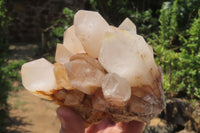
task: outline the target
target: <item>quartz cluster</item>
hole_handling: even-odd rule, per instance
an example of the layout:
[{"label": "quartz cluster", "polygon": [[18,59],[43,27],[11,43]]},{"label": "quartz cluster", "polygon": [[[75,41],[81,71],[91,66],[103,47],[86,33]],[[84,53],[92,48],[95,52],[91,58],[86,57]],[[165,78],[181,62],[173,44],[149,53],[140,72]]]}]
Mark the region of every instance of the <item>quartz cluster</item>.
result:
[{"label": "quartz cluster", "polygon": [[74,24],[65,31],[64,35],[63,44],[57,44],[55,59],[56,63],[52,64],[43,58],[26,63],[22,67],[21,71],[23,86],[34,94],[47,99],[56,101],[59,104],[69,106],[82,116],[87,122],[91,123],[100,120],[105,117],[108,117],[116,121],[126,121],[136,120],[146,122],[161,112],[161,111],[165,106],[165,102],[162,87],[162,71],[155,63],[153,55],[153,50],[146,42],[143,37],[137,34],[136,27],[134,23],[129,19],[127,18],[117,27],[109,25],[98,12],[79,10],[74,17]]}]

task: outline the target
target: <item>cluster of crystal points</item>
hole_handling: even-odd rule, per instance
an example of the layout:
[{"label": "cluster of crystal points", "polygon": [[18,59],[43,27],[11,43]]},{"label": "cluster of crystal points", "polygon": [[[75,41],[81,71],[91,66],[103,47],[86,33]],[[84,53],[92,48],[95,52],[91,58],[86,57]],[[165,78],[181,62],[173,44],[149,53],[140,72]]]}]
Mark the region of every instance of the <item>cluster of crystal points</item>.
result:
[{"label": "cluster of crystal points", "polygon": [[91,11],[80,10],[75,15],[74,20],[74,24],[65,31],[64,35],[63,44],[58,44],[57,47],[55,59],[56,63],[54,65],[43,58],[24,64],[21,71],[22,75],[22,81],[25,88],[34,93],[34,94],[47,99],[52,99],[56,101],[60,104],[70,106],[82,116],[88,122],[98,121],[102,117],[106,116],[118,121],[125,121],[138,120],[147,122],[164,108],[165,104],[162,88],[162,73],[160,68],[155,63],[152,49],[145,41],[142,36],[136,35],[136,26],[127,18],[121,23],[119,27],[110,26],[102,17],[99,13]]}]

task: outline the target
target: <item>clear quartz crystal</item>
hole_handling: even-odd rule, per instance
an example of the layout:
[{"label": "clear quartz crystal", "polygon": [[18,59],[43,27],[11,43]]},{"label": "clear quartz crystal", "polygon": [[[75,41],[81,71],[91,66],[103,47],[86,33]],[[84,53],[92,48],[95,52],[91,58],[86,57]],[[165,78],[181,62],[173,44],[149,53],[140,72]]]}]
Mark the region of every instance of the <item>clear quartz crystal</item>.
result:
[{"label": "clear quartz crystal", "polygon": [[109,29],[109,25],[108,24],[104,19],[98,12],[94,12],[82,10],[79,10],[75,15],[74,19],[75,31],[77,36],[80,40],[86,52],[90,56],[96,58],[98,57],[100,48],[104,37],[105,31]]},{"label": "clear quartz crystal", "polygon": [[21,72],[22,78],[22,82],[25,88],[32,92],[34,92],[34,94],[38,95],[45,98],[49,99],[49,97],[47,96],[41,95],[38,93],[36,92],[41,91],[42,91],[46,93],[47,94],[51,94],[51,91],[55,89],[57,89],[56,79],[55,78],[53,68],[55,67],[50,62],[43,58],[36,60],[26,63],[22,66]]},{"label": "clear quartz crystal", "polygon": [[122,77],[126,78],[129,82],[131,86],[132,87],[136,87],[144,85],[149,85],[153,86],[153,82],[155,75],[155,74],[159,73],[153,57],[153,52],[149,47],[148,45],[142,37],[135,34],[132,34],[126,31],[117,31],[119,32],[107,33],[105,37],[100,51],[99,60],[101,64],[107,71],[111,73],[115,73]]},{"label": "clear quartz crystal", "polygon": [[118,28],[122,30],[125,30],[130,32],[136,34],[137,30],[136,32],[136,27],[134,23],[128,18],[126,18],[119,26]]},{"label": "clear quartz crystal", "polygon": [[63,42],[64,48],[65,46],[67,50],[68,49],[71,53],[75,54],[80,53],[85,53],[85,51],[80,40],[78,38],[75,33],[75,29],[74,25],[70,27],[64,32],[64,37]]},{"label": "clear quartz crystal", "polygon": [[124,106],[130,98],[131,94],[131,88],[127,80],[126,79],[121,77],[114,73],[108,73],[104,78],[102,84],[102,91],[104,96],[107,101],[114,105],[119,106]]},{"label": "clear quartz crystal", "polygon": [[[65,64],[66,69],[70,80],[71,85],[75,88],[85,93],[90,95],[94,93],[98,87],[101,87],[102,80],[104,76],[105,75],[103,71],[98,68],[97,68],[89,63],[84,59],[75,59]],[[94,58],[93,61],[95,65],[96,60]]]},{"label": "clear quartz crystal", "polygon": [[56,53],[55,57],[55,61],[59,63],[64,64],[69,61],[69,60],[72,55],[72,53],[65,48],[62,44],[57,44]]}]

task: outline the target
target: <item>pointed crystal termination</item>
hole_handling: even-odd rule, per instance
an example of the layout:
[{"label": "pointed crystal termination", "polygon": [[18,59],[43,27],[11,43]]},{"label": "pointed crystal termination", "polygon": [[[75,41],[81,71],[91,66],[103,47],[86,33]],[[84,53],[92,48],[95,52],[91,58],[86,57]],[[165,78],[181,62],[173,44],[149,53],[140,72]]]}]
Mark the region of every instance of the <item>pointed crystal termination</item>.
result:
[{"label": "pointed crystal termination", "polygon": [[128,18],[126,18],[119,26],[118,28],[122,30],[125,30],[130,32],[136,34],[137,30],[136,32],[136,27],[134,23]]},{"label": "pointed crystal termination", "polygon": [[60,87],[60,89],[64,88],[68,90],[70,90],[74,89],[71,85],[69,80],[68,77],[65,67],[65,66],[59,63],[55,63],[54,66],[54,74],[56,78],[56,81],[59,89]]},{"label": "pointed crystal termination", "polygon": [[159,73],[153,57],[153,51],[150,50],[148,45],[142,37],[135,34],[131,34],[130,32],[124,31],[117,31],[119,32],[107,33],[103,41],[99,56],[99,60],[101,64],[108,72],[117,74],[121,77],[126,78],[131,86],[132,87],[140,87],[144,85],[148,85],[153,86],[154,81],[157,74]]},{"label": "pointed crystal termination", "polygon": [[[85,93],[90,95],[94,93],[98,87],[101,87],[102,80],[104,76],[105,75],[103,71],[91,64],[96,64],[96,60],[94,59],[89,61],[91,62],[89,64],[88,61],[84,59],[85,57],[81,59],[80,57],[77,59],[75,59],[65,64],[66,69],[68,74],[71,85],[75,88]],[[87,57],[90,58],[91,60],[91,57]],[[92,62],[94,63],[91,63]]]},{"label": "pointed crystal termination", "polygon": [[[21,72],[22,78],[22,83],[25,88],[30,91],[34,93],[33,94],[37,95],[43,98],[52,99],[48,95],[53,93],[51,92],[56,89],[57,89],[57,87],[56,80],[54,75],[53,68],[54,66],[49,62],[46,59],[43,58],[36,60],[26,63],[22,66]],[[38,92],[45,92],[47,95],[43,95]]]},{"label": "pointed crystal termination", "polygon": [[75,32],[77,36],[80,40],[86,52],[90,56],[96,58],[98,57],[102,42],[105,32],[105,31],[109,29],[109,25],[108,24],[101,15],[97,12],[81,10],[75,14],[74,18]]},{"label": "pointed crystal termination", "polygon": [[56,52],[55,59],[56,62],[63,64],[67,63],[72,55],[72,53],[67,50],[62,44],[57,44]]},{"label": "pointed crystal termination", "polygon": [[75,29],[74,25],[70,27],[64,32],[64,36],[63,43],[64,47],[72,53],[74,54],[81,53],[85,53],[85,51],[82,45],[80,40],[78,38],[75,33]]},{"label": "pointed crystal termination", "polygon": [[114,105],[118,106],[122,106],[126,105],[127,101],[130,99],[131,95],[131,88],[127,80],[126,79],[121,77],[114,73],[108,73],[104,78],[102,84],[102,91],[104,96],[107,101]]}]

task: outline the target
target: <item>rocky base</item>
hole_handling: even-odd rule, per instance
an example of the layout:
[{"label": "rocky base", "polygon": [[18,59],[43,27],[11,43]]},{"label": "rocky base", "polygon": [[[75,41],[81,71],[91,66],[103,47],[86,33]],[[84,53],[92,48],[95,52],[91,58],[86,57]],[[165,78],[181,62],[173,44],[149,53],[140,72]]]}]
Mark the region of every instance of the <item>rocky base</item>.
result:
[{"label": "rocky base", "polygon": [[166,101],[167,104],[166,108],[161,114],[159,117],[160,118],[155,118],[151,120],[150,124],[145,127],[144,133],[187,133],[199,133],[200,131],[200,103],[198,102],[195,103],[195,107],[192,107],[191,104],[187,103],[186,100],[179,99],[175,98],[171,99]]}]

